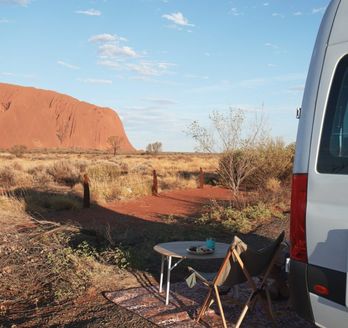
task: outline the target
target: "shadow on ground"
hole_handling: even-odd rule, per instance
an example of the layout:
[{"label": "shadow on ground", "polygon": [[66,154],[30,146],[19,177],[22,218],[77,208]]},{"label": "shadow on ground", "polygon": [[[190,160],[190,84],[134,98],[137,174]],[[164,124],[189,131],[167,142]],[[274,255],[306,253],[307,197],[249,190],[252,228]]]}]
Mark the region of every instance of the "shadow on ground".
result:
[{"label": "shadow on ground", "polygon": [[[71,193],[66,194],[28,189],[15,190],[16,197],[21,198],[25,201],[27,212],[38,220],[47,220],[63,224],[73,225],[80,228],[80,233],[73,236],[71,242],[73,246],[85,241],[94,247],[101,247],[107,245],[118,246],[126,251],[129,263],[129,269],[143,271],[151,274],[158,278],[160,265],[160,255],[154,252],[153,248],[157,243],[186,240],[204,240],[208,237],[214,237],[216,241],[229,243],[233,240],[234,234],[225,230],[221,225],[204,225],[195,223],[195,219],[191,217],[187,220],[181,217],[164,217],[156,222],[134,216],[119,213],[109,208],[94,204],[89,208],[81,208],[83,201],[80,197]],[[268,243],[270,239],[254,234],[245,235],[239,234],[247,243],[256,247],[261,247]],[[196,261],[195,266],[202,270],[214,270],[222,261],[206,261]],[[180,280],[187,274],[186,265],[193,265],[189,260],[183,265],[178,267],[173,275],[173,280]],[[202,204],[198,202],[192,202],[192,213],[197,217],[202,209]],[[164,203],[169,196],[169,195],[163,198]]]}]

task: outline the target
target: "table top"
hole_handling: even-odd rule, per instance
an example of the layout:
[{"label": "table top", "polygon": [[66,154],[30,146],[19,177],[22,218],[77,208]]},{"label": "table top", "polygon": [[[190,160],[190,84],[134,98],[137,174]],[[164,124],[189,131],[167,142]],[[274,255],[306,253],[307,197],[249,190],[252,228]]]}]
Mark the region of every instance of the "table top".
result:
[{"label": "table top", "polygon": [[200,255],[191,254],[187,252],[187,249],[192,246],[200,246],[205,245],[205,241],[177,241],[175,242],[161,243],[154,246],[154,250],[159,253],[163,255],[177,258],[194,259],[204,260],[205,259],[214,259],[225,258],[228,248],[230,244],[215,242],[215,249],[214,253],[210,254]]}]

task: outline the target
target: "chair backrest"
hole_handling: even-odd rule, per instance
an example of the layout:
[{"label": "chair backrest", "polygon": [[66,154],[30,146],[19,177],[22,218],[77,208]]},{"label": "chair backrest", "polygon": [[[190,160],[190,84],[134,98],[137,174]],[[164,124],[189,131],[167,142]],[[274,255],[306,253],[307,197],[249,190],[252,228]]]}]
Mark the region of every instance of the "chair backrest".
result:
[{"label": "chair backrest", "polygon": [[265,272],[280,246],[281,243],[284,239],[285,234],[284,230],[272,243],[264,248],[258,250],[254,250],[238,238],[235,237],[234,241],[231,245],[223,262],[214,281],[215,284],[219,286],[223,285],[226,286],[231,286],[245,282],[247,278],[237,260],[232,252],[232,248],[236,249],[246,269],[251,277],[255,277]]}]

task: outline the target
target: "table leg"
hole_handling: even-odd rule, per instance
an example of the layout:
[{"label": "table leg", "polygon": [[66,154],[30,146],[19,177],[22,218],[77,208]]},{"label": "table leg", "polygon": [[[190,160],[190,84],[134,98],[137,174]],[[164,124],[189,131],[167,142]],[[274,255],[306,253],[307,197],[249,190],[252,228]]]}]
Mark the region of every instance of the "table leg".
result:
[{"label": "table leg", "polygon": [[161,269],[160,278],[160,282],[159,293],[163,292],[162,291],[163,283],[164,267],[165,256],[163,255],[162,254]]},{"label": "table leg", "polygon": [[170,280],[171,268],[172,270],[171,266],[172,258],[170,255],[168,258],[167,274],[167,278],[166,293],[166,300],[165,304],[168,305],[169,303],[169,298],[170,284]]}]

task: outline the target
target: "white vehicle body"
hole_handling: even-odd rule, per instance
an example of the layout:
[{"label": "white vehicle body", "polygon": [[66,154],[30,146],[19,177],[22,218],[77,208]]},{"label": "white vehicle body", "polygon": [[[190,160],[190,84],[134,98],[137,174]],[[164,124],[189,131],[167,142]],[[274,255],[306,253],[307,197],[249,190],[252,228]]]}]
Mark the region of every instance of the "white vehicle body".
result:
[{"label": "white vehicle body", "polygon": [[326,11],[321,24],[313,53],[304,93],[296,143],[291,210],[291,253],[289,277],[292,301],[297,312],[320,327],[337,328],[348,327],[348,281],[347,277],[348,267],[348,0],[332,0]]}]

